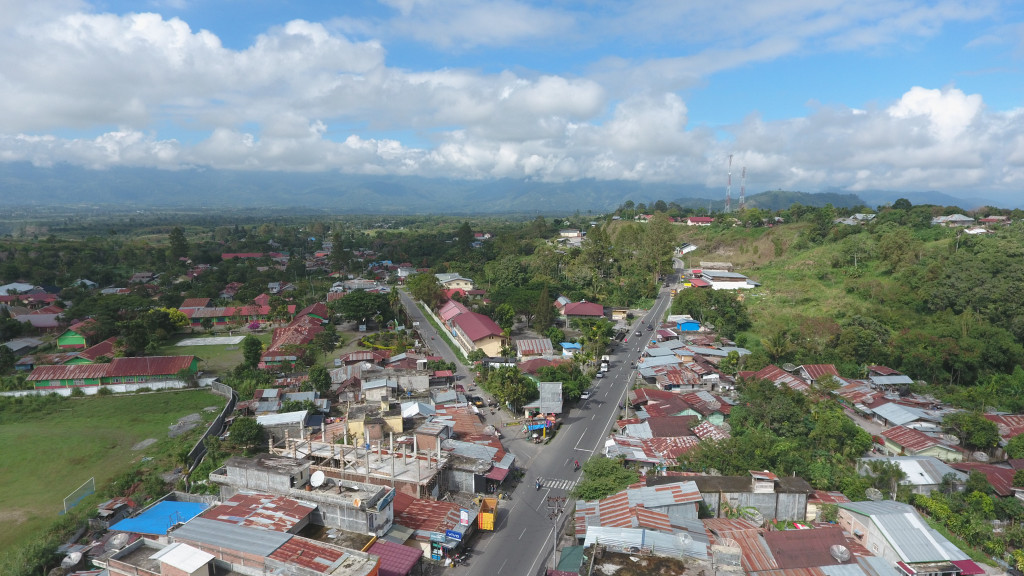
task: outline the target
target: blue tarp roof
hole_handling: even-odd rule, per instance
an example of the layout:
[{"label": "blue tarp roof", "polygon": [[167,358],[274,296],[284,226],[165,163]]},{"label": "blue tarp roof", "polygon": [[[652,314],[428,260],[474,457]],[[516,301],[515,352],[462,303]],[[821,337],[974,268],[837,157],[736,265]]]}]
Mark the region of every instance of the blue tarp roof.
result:
[{"label": "blue tarp roof", "polygon": [[136,517],[125,519],[112,526],[110,530],[145,534],[166,535],[171,527],[179,523],[187,522],[208,508],[208,504],[173,501],[163,501],[156,504]]}]

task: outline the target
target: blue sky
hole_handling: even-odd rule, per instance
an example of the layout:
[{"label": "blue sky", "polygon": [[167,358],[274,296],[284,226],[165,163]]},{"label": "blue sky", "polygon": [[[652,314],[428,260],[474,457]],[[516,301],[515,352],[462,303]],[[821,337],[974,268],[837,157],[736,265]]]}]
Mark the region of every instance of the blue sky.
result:
[{"label": "blue sky", "polygon": [[29,161],[42,167],[64,162],[99,169],[121,166],[390,174],[476,179],[513,178],[555,182],[586,178],[724,186],[727,157],[732,154],[734,175],[746,166],[748,193],[766,189],[937,190],[964,197],[1015,198],[1024,180],[1024,9],[1019,2],[992,0],[778,0],[774,1],[584,0],[348,0],[341,2],[286,0],[0,1],[0,161]]}]

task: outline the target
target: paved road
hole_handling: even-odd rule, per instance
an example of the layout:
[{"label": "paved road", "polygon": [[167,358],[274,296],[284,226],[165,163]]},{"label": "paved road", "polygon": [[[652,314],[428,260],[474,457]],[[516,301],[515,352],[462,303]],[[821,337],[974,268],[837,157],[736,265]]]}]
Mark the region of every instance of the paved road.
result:
[{"label": "paved road", "polygon": [[[512,494],[512,501],[500,504],[495,532],[482,534],[472,543],[473,553],[468,566],[450,569],[454,573],[484,576],[529,576],[542,573],[550,564],[556,524],[549,516],[548,497],[565,497],[579,479],[581,473],[573,470],[573,460],[584,461],[603,448],[603,443],[623,404],[635,371],[630,365],[640,356],[636,350],[640,339],[631,334],[626,344],[617,344],[612,357],[612,367],[603,379],[595,379],[594,396],[563,416],[563,427],[549,444],[542,446],[533,445],[525,439],[513,439],[506,442],[506,448],[524,460],[519,463],[526,471],[525,478]],[[669,304],[668,289],[661,292],[652,309],[634,327],[640,329],[645,343],[652,333],[646,331],[646,325],[660,323]],[[562,514],[557,518],[558,534],[562,533],[567,514]],[[535,482],[539,477],[543,487],[538,491]]]},{"label": "paved road", "polygon": [[400,298],[411,323],[417,323],[416,328],[420,336],[425,339],[425,343],[435,355],[439,355],[447,362],[454,363],[456,367],[455,374],[458,381],[464,384],[474,381],[470,372],[458,359],[442,335],[438,334],[436,330],[408,293],[403,290],[399,290]]}]

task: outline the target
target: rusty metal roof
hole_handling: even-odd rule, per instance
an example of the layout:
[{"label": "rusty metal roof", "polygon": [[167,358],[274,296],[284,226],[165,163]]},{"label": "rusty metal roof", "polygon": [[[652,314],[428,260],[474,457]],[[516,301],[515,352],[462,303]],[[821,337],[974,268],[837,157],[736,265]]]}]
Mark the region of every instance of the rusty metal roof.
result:
[{"label": "rusty metal roof", "polygon": [[190,367],[196,356],[188,356],[127,357],[113,359],[109,366],[108,377],[143,376],[173,375]]},{"label": "rusty metal roof", "polygon": [[237,525],[256,527],[279,532],[290,532],[311,514],[315,510],[315,506],[288,498],[261,494],[237,494],[230,499],[204,513],[203,517]]},{"label": "rusty metal roof", "polygon": [[107,376],[110,364],[83,364],[79,365],[55,365],[37,366],[29,375],[26,380],[30,381],[71,380],[99,379]]}]

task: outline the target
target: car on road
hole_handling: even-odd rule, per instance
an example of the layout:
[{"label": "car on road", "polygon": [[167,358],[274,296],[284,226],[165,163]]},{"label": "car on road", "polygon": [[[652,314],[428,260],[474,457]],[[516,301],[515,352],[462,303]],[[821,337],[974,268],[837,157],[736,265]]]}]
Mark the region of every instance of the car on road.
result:
[{"label": "car on road", "polygon": [[640,330],[636,330],[638,331],[635,331],[634,336],[642,336],[642,334]]},{"label": "car on road", "polygon": [[604,373],[602,372],[597,372],[596,374],[596,378],[602,378],[604,377]]},{"label": "car on road", "polygon": [[653,325],[647,325],[646,329],[648,330],[646,331],[652,331],[653,329]]},{"label": "car on road", "polygon": [[590,398],[592,394],[590,390],[586,390],[582,392],[580,396],[580,400],[586,400]]}]

